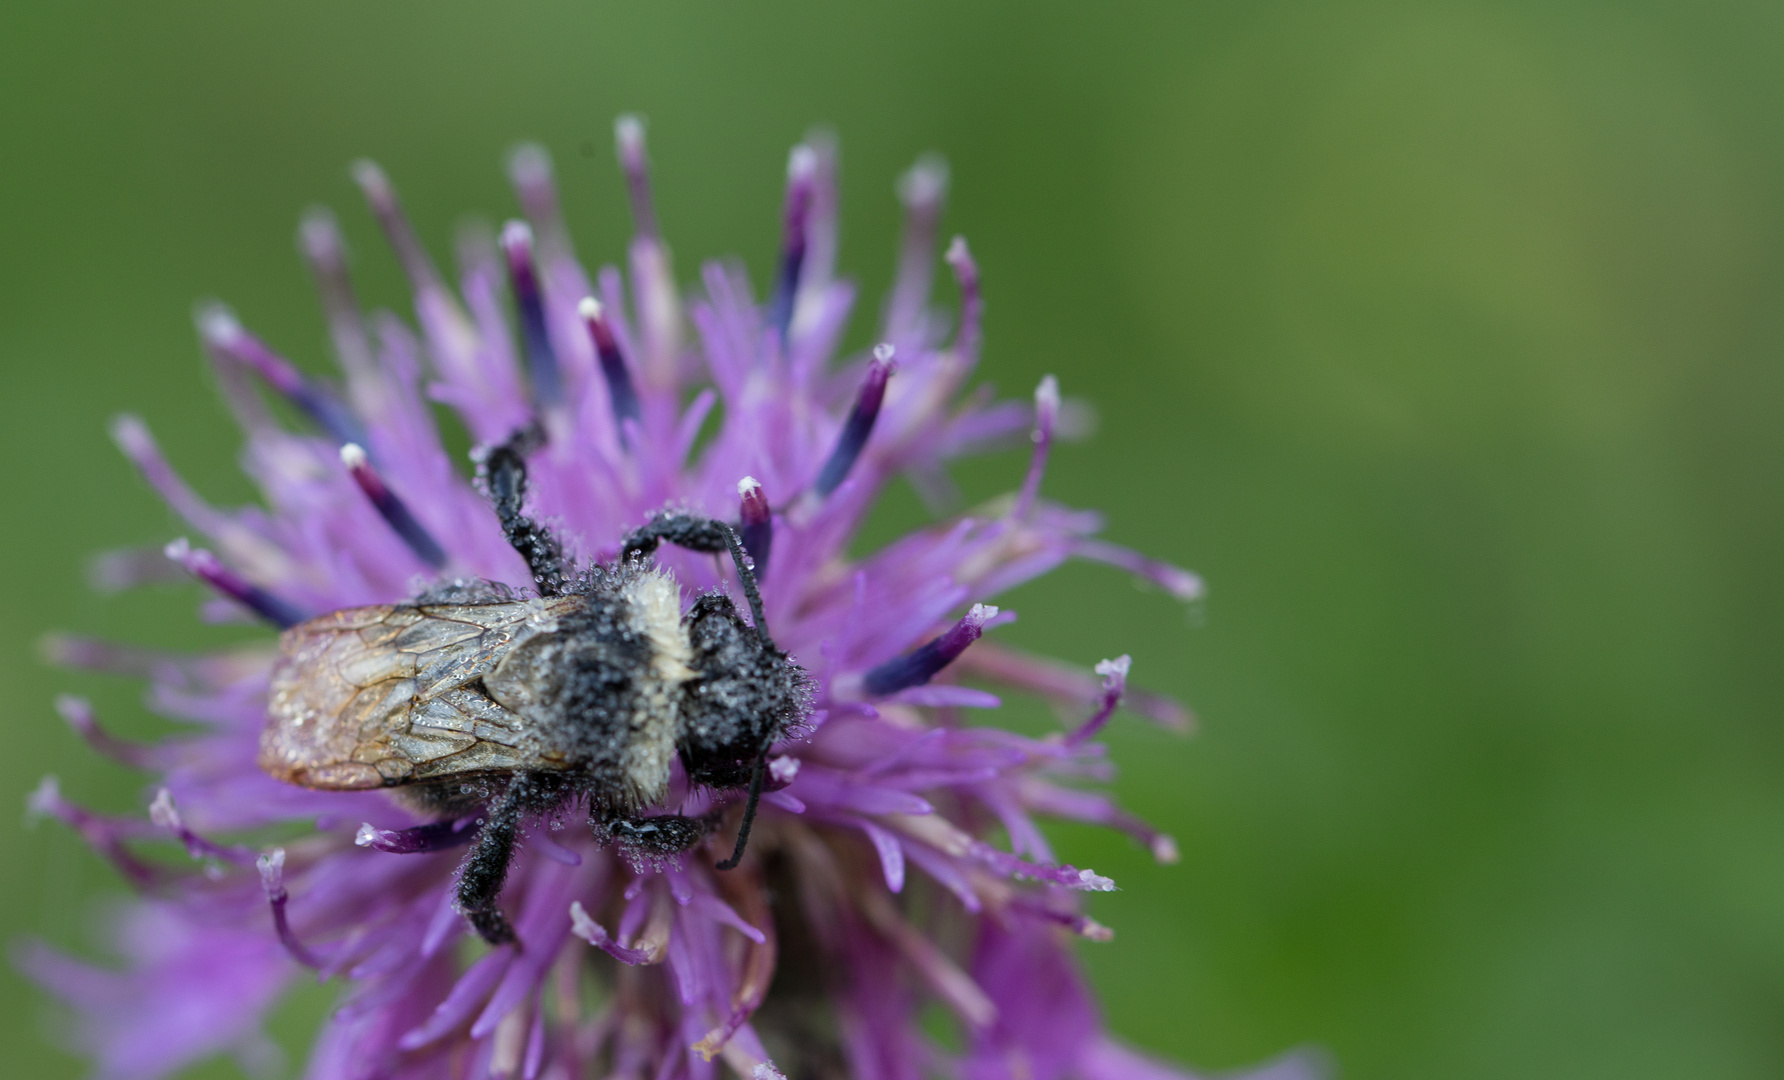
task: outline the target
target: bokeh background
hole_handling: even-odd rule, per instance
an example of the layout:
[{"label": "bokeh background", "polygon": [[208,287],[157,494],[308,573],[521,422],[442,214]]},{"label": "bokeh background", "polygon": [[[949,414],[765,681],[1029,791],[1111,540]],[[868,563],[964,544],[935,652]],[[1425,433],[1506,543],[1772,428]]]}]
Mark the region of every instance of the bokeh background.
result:
[{"label": "bokeh background", "polygon": [[[402,287],[347,179],[346,163],[367,154],[387,166],[438,258],[462,214],[511,215],[500,159],[522,138],[552,150],[585,259],[617,259],[629,229],[609,126],[626,109],[648,116],[662,214],[685,279],[712,254],[770,264],[785,151],[815,121],[843,138],[845,264],[874,298],[890,280],[897,220],[892,180],[920,151],[940,150],[955,168],[948,227],[972,238],[989,290],[987,378],[1020,395],[1049,370],[1102,412],[1097,438],[1056,454],[1050,493],[1107,510],[1112,537],[1202,570],[1211,599],[1191,613],[1102,569],[1075,566],[1017,596],[1012,640],[1087,662],[1131,650],[1137,679],[1193,702],[1202,730],[1184,741],[1124,720],[1111,736],[1127,803],[1177,835],[1183,862],[1159,868],[1121,838],[1061,830],[1063,854],[1124,884],[1093,909],[1119,936],[1085,952],[1117,1032],[1182,1061],[1218,1071],[1306,1042],[1326,1046],[1347,1078],[1736,1078],[1784,1076],[1784,573],[1784,6],[1745,2],[1323,3],[483,4],[412,0],[141,4],[69,1],[0,7],[0,688],[0,806],[16,807],[45,772],[80,800],[116,811],[143,805],[142,780],[87,753],[50,710],[53,693],[83,691],[124,734],[161,731],[128,683],[61,674],[36,660],[36,640],[54,627],[187,646],[240,634],[197,625],[189,586],[102,597],[82,584],[93,551],[172,537],[178,527],[108,445],[103,424],[121,409],[144,413],[189,478],[220,502],[250,498],[188,322],[194,299],[220,295],[287,354],[320,369],[326,340],[291,234],[307,203],[341,210],[368,298],[404,309]],[[65,830],[0,815],[0,928],[78,946],[118,881]],[[51,1047],[44,1003],[10,972],[0,976],[0,1053],[8,1076],[76,1077],[83,1065]],[[329,995],[307,988],[273,1022],[296,1056]],[[1021,459],[1006,456],[964,474],[979,495],[1011,484]],[[916,520],[916,500],[896,495],[881,526]]]}]

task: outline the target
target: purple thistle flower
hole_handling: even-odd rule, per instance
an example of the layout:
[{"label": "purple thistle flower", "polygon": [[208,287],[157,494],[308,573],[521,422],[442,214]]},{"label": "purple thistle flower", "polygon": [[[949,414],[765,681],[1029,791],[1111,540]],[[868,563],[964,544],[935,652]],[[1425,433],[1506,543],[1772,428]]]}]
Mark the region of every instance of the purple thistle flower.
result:
[{"label": "purple thistle flower", "polygon": [[[1096,735],[1120,704],[1169,727],[1188,724],[1180,705],[1128,687],[1126,656],[1082,670],[979,639],[1013,617],[986,602],[1074,556],[1114,564],[1188,599],[1201,590],[1195,576],[1098,539],[1099,517],[1042,498],[1042,470],[1064,414],[1051,376],[1028,405],[963,394],[981,345],[979,275],[960,238],[946,252],[963,297],[957,329],[929,303],[945,168],[925,160],[900,186],[910,219],[880,345],[867,357],[834,358],[855,291],[834,276],[834,151],[816,140],[791,156],[781,261],[765,304],[738,268],[708,264],[698,299],[678,293],[651,201],[641,125],[627,117],[616,130],[637,224],[628,277],[609,267],[591,280],[576,260],[542,150],[518,151],[511,168],[527,221],[465,243],[456,293],[419,245],[383,172],[364,162],[354,172],[413,286],[419,334],[391,313],[360,313],[333,218],[312,212],[299,230],[346,378],[340,390],[300,372],[217,305],[200,311],[200,335],[247,441],[246,466],[265,494],[265,508],[217,510],[178,478],[139,419],[120,418],[113,431],[125,454],[210,548],[174,541],[166,554],[211,588],[207,618],[258,617],[283,628],[342,609],[401,603],[425,589],[480,579],[515,591],[559,590],[516,551],[558,551],[577,564],[614,562],[626,537],[664,509],[731,522],[737,561],[664,546],[655,556],[687,610],[702,595],[739,593],[747,557],[762,588],[755,615],[810,678],[809,710],[757,764],[762,807],[742,863],[722,872],[720,835],[680,856],[644,859],[545,813],[524,817],[501,899],[516,941],[480,943],[455,904],[455,882],[489,812],[430,817],[375,790],[324,790],[280,782],[258,768],[275,655],[263,645],[193,658],[61,637],[49,649],[64,664],[147,677],[151,707],[198,728],[153,747],[111,737],[83,701],[62,699],[57,707],[94,749],[159,777],[146,816],[110,818],[74,806],[47,780],[30,806],[71,826],[143,893],[113,924],[123,968],[97,968],[36,944],[20,952],[22,967],[78,1013],[80,1039],[106,1078],[156,1078],[217,1051],[265,1057],[259,1019],[304,968],[344,989],[306,1067],[314,1080],[518,1077],[751,1077],[1141,1079],[1185,1076],[1122,1047],[1107,1035],[1071,955],[1071,937],[1106,941],[1112,932],[1083,913],[1082,894],[1115,888],[1108,877],[1057,862],[1035,818],[1063,817],[1124,829],[1166,862],[1175,845],[1080,782],[1110,774]],[[1033,461],[1015,496],[921,530],[857,560],[846,551],[884,482],[901,473],[942,494],[948,459],[1031,436]],[[444,451],[429,401],[454,408],[488,460],[518,430],[535,432],[527,482],[505,524]],[[1077,714],[1071,732],[1035,740],[965,719],[1000,700],[961,675],[1035,694]],[[660,809],[738,829],[741,789],[691,784],[679,765]],[[940,1002],[957,1021],[958,1048],[935,1043],[917,1022],[925,1001]],[[259,395],[280,395],[313,424],[301,435],[279,426]],[[1314,1062],[1295,1054],[1251,1075],[1278,1080],[1319,1075]],[[298,838],[262,851],[228,840],[276,825]],[[156,861],[139,848],[155,841],[183,844],[192,866]],[[141,560],[119,559],[107,573],[127,577]]]}]

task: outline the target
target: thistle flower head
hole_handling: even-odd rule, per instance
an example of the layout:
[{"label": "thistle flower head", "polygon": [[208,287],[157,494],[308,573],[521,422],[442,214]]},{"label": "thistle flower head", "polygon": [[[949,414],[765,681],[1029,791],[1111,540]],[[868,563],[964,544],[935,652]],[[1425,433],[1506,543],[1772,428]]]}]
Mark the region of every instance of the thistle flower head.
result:
[{"label": "thistle flower head", "polygon": [[[118,420],[116,442],[202,542],[174,539],[165,555],[211,590],[203,614],[289,626],[342,609],[399,604],[423,590],[471,589],[517,597],[564,587],[531,563],[479,484],[445,450],[431,405],[450,407],[487,458],[518,431],[533,431],[523,515],[568,567],[613,564],[626,536],[665,510],[733,524],[775,642],[807,673],[810,706],[757,766],[761,810],[741,864],[715,868],[738,827],[740,793],[674,779],[658,810],[712,820],[715,835],[682,856],[641,860],[553,812],[524,817],[501,896],[515,941],[490,947],[470,932],[453,899],[466,848],[488,826],[488,808],[427,815],[379,790],[328,790],[280,782],[257,767],[275,652],[266,646],[185,657],[67,637],[50,647],[65,664],[146,676],[153,708],[197,728],[157,746],[121,742],[77,699],[58,707],[93,747],[157,776],[145,814],[113,819],[79,808],[46,782],[31,809],[70,824],[142,893],[113,926],[122,967],[96,967],[37,946],[23,953],[26,970],[78,1012],[83,1040],[105,1077],[154,1078],[216,1051],[263,1057],[260,1016],[306,970],[342,989],[306,1067],[312,1078],[634,1077],[1083,1078],[1181,1077],[1112,1041],[1073,962],[1071,940],[1112,935],[1084,912],[1084,895],[1115,888],[1109,877],[1058,861],[1036,820],[1055,817],[1123,829],[1165,862],[1175,846],[1094,788],[1111,769],[1094,737],[1120,706],[1168,727],[1187,724],[1181,706],[1128,686],[1127,656],[1085,670],[997,644],[995,629],[1015,617],[991,601],[1073,557],[1106,563],[1192,599],[1198,579],[1098,538],[1099,517],[1044,498],[1043,467],[1069,413],[1051,376],[1027,403],[967,393],[982,339],[978,272],[963,239],[946,250],[962,301],[951,317],[930,300],[946,168],[926,159],[899,184],[909,222],[878,345],[864,356],[837,355],[855,290],[834,275],[834,150],[815,139],[790,155],[780,259],[765,299],[733,265],[707,264],[691,298],[678,291],[650,193],[643,126],[627,117],[615,129],[636,223],[628,271],[584,272],[560,215],[548,157],[532,147],[510,163],[524,218],[462,245],[455,289],[419,244],[387,176],[368,162],[353,171],[414,290],[413,322],[358,307],[334,218],[320,211],[304,218],[298,244],[317,281],[343,380],[305,375],[218,304],[201,307],[197,323],[265,505],[219,510],[179,478],[140,419]],[[1027,439],[1032,457],[1011,498],[958,514],[945,468],[953,457]],[[850,551],[856,530],[887,481],[903,474],[947,513],[944,519],[863,556]],[[740,562],[665,546],[655,554],[686,611],[702,595],[743,596]],[[1042,696],[1071,718],[1060,735],[1029,739],[983,722],[1000,698],[962,679]],[[932,1001],[951,1014],[959,1038],[937,1043],[917,1020]],[[190,865],[155,860],[140,849],[156,839],[183,845]],[[107,580],[152,575],[139,558],[112,558]],[[283,398],[305,426],[281,425],[266,397]],[[1298,1057],[1267,1069],[1272,1078],[1312,1074]],[[242,842],[271,828],[290,838],[277,847]]]}]

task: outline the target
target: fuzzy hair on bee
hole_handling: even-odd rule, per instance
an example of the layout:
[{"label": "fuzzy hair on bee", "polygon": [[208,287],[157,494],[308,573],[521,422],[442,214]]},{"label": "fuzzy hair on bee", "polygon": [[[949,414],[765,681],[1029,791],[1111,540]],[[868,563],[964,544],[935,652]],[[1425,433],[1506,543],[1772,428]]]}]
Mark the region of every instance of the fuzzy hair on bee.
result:
[{"label": "fuzzy hair on bee", "polygon": [[[795,730],[810,712],[810,679],[769,639],[752,569],[735,529],[726,523],[679,514],[660,515],[627,537],[617,560],[569,574],[556,538],[522,514],[526,453],[537,444],[538,434],[524,432],[484,455],[484,483],[511,544],[527,559],[540,595],[525,596],[500,583],[473,579],[441,583],[407,602],[342,610],[297,624],[282,633],[258,759],[264,772],[289,783],[330,790],[383,789],[437,823],[408,830],[386,845],[394,851],[437,850],[475,838],[459,878],[456,903],[473,926],[492,945],[515,940],[498,902],[521,825],[527,817],[559,815],[569,804],[586,804],[591,828],[634,861],[661,860],[689,851],[716,829],[722,808],[700,819],[643,812],[666,799],[677,758],[691,785],[748,792],[734,852],[718,868],[734,867],[745,850],[772,745]],[[678,581],[646,560],[662,542],[732,557],[754,621],[747,623],[724,592],[701,594],[683,617]],[[475,831],[449,826],[468,817],[480,822]]]}]

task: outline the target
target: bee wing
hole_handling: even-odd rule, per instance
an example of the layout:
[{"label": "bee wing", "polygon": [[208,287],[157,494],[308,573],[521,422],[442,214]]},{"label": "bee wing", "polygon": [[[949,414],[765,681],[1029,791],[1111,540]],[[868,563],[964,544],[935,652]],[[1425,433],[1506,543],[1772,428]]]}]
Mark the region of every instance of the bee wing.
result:
[{"label": "bee wing", "polygon": [[518,640],[550,628],[554,618],[584,603],[579,596],[479,605],[376,606],[339,611],[292,627],[282,635],[271,687],[268,722],[262,734],[258,764],[275,778],[307,787],[338,790],[378,788],[444,776],[528,767],[551,767],[523,750],[524,721],[472,687]]}]

